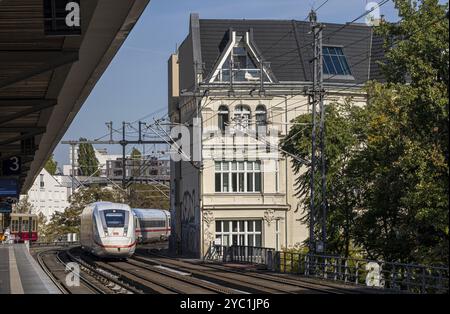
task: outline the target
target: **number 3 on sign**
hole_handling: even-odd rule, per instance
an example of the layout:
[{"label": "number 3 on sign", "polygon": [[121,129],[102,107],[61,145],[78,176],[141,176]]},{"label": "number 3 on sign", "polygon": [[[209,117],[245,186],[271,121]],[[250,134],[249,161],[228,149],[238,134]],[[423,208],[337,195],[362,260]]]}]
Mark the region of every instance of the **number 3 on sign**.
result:
[{"label": "number 3 on sign", "polygon": [[13,172],[15,172],[19,171],[20,167],[20,161],[18,157],[16,156],[10,158],[10,163],[9,170]]},{"label": "number 3 on sign", "polygon": [[20,174],[21,168],[21,158],[18,156],[13,156],[3,161],[2,169],[3,171],[3,175],[15,175]]}]

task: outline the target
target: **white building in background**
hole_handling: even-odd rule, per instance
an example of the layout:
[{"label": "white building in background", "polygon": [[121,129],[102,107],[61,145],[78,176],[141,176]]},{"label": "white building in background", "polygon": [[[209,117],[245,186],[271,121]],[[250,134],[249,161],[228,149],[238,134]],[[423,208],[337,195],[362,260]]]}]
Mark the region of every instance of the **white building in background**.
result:
[{"label": "white building in background", "polygon": [[[107,173],[107,165],[108,161],[116,160],[123,157],[120,155],[108,154],[106,148],[94,148],[95,155],[99,163],[99,167],[100,169],[98,175],[102,177],[105,177]],[[69,165],[63,165],[63,174],[69,177],[72,173],[72,144],[69,148]],[[74,154],[74,172],[78,174],[78,153],[79,145],[75,145]]]},{"label": "white building in background", "polygon": [[[52,176],[46,169],[42,169],[40,173],[36,178],[32,186],[27,194],[30,202],[33,206],[35,214],[44,214],[49,221],[53,213],[64,211],[69,205],[69,197],[71,193],[71,188],[64,184],[62,184],[58,178],[64,176]],[[25,196],[26,195],[22,195],[21,198]]]}]

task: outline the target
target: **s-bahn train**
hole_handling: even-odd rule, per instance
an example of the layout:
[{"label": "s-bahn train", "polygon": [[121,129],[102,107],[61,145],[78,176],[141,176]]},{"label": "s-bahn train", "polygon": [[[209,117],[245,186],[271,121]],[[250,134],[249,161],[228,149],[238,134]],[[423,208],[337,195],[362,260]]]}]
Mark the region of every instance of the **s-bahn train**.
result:
[{"label": "s-bahn train", "polygon": [[170,227],[170,212],[166,210],[160,209],[143,209],[133,208],[132,210],[135,216],[136,220],[136,237],[139,243],[145,244],[146,243],[163,240],[167,240],[170,235],[171,230]]},{"label": "s-bahn train", "polygon": [[34,214],[11,213],[9,221],[5,219],[0,219],[0,240],[6,240],[5,231],[9,228],[8,240],[21,243],[27,240],[33,242],[38,240],[38,216]]},{"label": "s-bahn train", "polygon": [[81,215],[80,240],[82,249],[91,253],[99,257],[126,258],[133,255],[136,247],[135,224],[135,219],[132,210],[128,205],[124,204],[108,202],[98,202],[87,205],[84,209]]}]

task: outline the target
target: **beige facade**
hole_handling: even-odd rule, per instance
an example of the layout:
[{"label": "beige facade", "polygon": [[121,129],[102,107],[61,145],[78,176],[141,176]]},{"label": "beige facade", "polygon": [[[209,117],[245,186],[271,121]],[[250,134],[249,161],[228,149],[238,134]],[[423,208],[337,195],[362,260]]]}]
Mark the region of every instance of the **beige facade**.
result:
[{"label": "beige facade", "polygon": [[[188,34],[176,53],[168,59],[169,92],[168,107],[170,120],[176,132],[171,133],[179,147],[171,147],[177,152],[181,151],[190,158],[183,161],[171,161],[171,206],[173,221],[170,246],[176,253],[201,257],[206,255],[211,244],[260,246],[280,249],[301,244],[309,237],[309,227],[302,223],[302,218],[308,210],[297,197],[295,188],[296,176],[292,168],[292,160],[299,156],[282,155],[279,142],[288,135],[296,117],[311,113],[309,100],[314,74],[312,40],[311,26],[308,22],[277,20],[220,20],[200,19],[197,13],[191,14]],[[381,49],[381,41],[373,40],[371,28],[363,25],[350,25],[344,31],[335,24],[325,26],[322,54],[323,87],[326,91],[324,103],[351,101],[355,105],[365,105],[366,98],[362,88],[366,82],[381,72],[371,55]],[[342,32],[339,36],[326,36],[327,32]],[[188,127],[188,131],[180,129]]]},{"label": "beige facade", "polygon": [[[274,248],[278,250],[301,244],[308,236],[308,226],[299,221],[305,212],[295,194],[295,175],[293,171],[291,158],[285,158],[274,143],[270,155],[252,156],[251,150],[270,140],[255,140],[256,122],[257,107],[265,106],[267,119],[267,129],[271,129],[270,135],[275,134],[279,141],[288,134],[295,117],[310,112],[307,95],[294,95],[291,91],[287,91],[285,96],[275,96],[249,97],[244,95],[203,97],[198,103],[202,129],[202,169],[197,169],[196,164],[185,161],[172,162],[172,208],[175,219],[174,234],[178,239],[181,252],[199,252],[199,256],[204,256],[212,243],[224,245],[239,244]],[[192,124],[197,114],[194,98],[186,97],[177,110],[171,113],[172,122]],[[355,105],[365,105],[365,97],[359,91],[348,91],[344,92],[330,92],[324,103],[342,101],[350,96]],[[249,180],[246,176],[254,176],[246,164],[260,162],[260,188],[248,191]],[[228,109],[230,135],[221,134],[219,116],[222,108]],[[242,130],[242,125],[236,122],[235,116],[239,116],[240,111],[243,106],[248,109],[250,118],[242,134],[236,134],[236,129]],[[218,185],[218,178],[223,172],[228,179],[226,192]],[[244,179],[243,191],[240,191],[239,172]],[[222,163],[227,163],[227,171],[223,171]],[[193,154],[193,144],[188,152]],[[219,184],[224,185],[223,178]],[[232,182],[236,176],[236,184]],[[239,171],[240,165],[244,170]]]}]

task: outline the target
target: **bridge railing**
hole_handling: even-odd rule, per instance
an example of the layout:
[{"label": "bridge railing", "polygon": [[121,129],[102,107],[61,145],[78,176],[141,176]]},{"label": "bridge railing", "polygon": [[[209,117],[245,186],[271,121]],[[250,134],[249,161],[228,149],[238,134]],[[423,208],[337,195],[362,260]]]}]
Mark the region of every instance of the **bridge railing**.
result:
[{"label": "bridge railing", "polygon": [[267,270],[276,272],[287,273],[335,281],[350,284],[399,291],[405,291],[415,293],[449,293],[449,268],[441,266],[431,266],[371,260],[367,259],[347,258],[338,256],[276,251],[271,248],[244,246],[226,246],[216,245],[212,243],[204,259],[223,262],[246,263],[264,265]]},{"label": "bridge railing", "polygon": [[225,262],[244,263],[264,265],[268,265],[272,268],[273,262],[273,258],[275,253],[275,249],[271,248],[258,247],[252,246],[238,246],[234,245],[230,246],[226,246],[211,244],[209,249],[206,255],[205,254],[205,259]]},{"label": "bridge railing", "polygon": [[415,293],[448,293],[449,289],[449,271],[448,267],[429,266],[413,264],[379,261],[364,259],[346,258],[337,256],[310,254],[306,254],[287,252],[276,252],[274,262],[275,268],[272,270],[284,273],[292,273],[355,284],[402,291],[407,291]]}]

